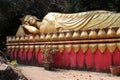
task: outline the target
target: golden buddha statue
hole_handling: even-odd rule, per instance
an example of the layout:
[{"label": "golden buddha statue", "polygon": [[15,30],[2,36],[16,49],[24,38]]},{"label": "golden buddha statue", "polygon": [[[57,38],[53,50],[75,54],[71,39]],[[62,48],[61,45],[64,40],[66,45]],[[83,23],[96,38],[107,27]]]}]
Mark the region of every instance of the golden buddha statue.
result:
[{"label": "golden buddha statue", "polygon": [[59,13],[51,12],[46,15],[41,22],[38,18],[37,18],[33,16],[29,15],[28,15],[22,20],[22,24],[19,28],[16,34],[16,35],[31,34],[49,33],[60,32],[69,31],[73,30],[72,31],[80,30],[95,29],[111,28],[114,27],[120,27],[120,13],[118,13],[107,11],[99,10],[97,11],[92,11],[77,13],[70,13],[72,14],[66,13]]}]

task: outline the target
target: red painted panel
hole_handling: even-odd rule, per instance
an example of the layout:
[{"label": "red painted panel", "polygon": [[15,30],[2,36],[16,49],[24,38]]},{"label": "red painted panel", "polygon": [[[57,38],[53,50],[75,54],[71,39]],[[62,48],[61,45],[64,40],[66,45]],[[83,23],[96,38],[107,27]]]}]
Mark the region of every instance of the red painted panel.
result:
[{"label": "red painted panel", "polygon": [[61,52],[59,51],[55,54],[54,55],[54,63],[55,67],[62,68],[63,66],[63,58],[61,57],[63,57]]},{"label": "red painted panel", "polygon": [[102,56],[103,52],[102,54],[99,49],[97,49],[94,55],[94,63],[95,61],[94,65],[96,65],[94,67],[96,71],[102,71],[102,66],[103,68],[102,61]]},{"label": "red painted panel", "polygon": [[66,68],[70,67],[69,66],[69,54],[66,49],[63,51],[63,66]]},{"label": "red painted panel", "polygon": [[83,69],[85,67],[84,63],[85,63],[84,59],[85,61],[85,55],[82,50],[83,49],[80,49],[77,54],[77,65],[79,66],[76,66],[80,69]]},{"label": "red painted panel", "polygon": [[37,64],[37,58],[36,60],[37,51],[34,49],[32,52],[32,64],[35,65]]},{"label": "red painted panel", "polygon": [[38,51],[34,50],[35,61],[38,62],[37,59],[38,61],[37,57],[38,59],[38,55],[39,49]]},{"label": "red painted panel", "polygon": [[23,54],[22,58],[23,56],[23,61],[26,61],[27,55],[27,50],[25,49],[24,49]]},{"label": "red painted panel", "polygon": [[102,55],[102,67],[103,71],[109,70],[110,66],[112,63],[112,53],[110,53],[110,52],[107,48],[104,53]]},{"label": "red painted panel", "polygon": [[18,59],[17,58],[17,49],[15,49],[14,52],[14,60]]},{"label": "red painted panel", "polygon": [[28,50],[27,54],[28,52],[27,57],[29,59],[27,59],[29,63],[33,63],[30,61],[32,61],[33,53],[32,55],[32,50],[30,49],[28,49]]},{"label": "red painted panel", "polygon": [[120,52],[118,48],[116,48],[115,52],[113,54],[113,65],[118,66],[120,66]]},{"label": "red painted panel", "polygon": [[41,50],[38,51],[37,59],[39,64],[42,65],[43,63],[43,55]]},{"label": "red painted panel", "polygon": [[87,69],[93,69],[94,65],[94,53],[91,52],[91,49],[88,49],[85,55],[85,61]]},{"label": "red painted panel", "polygon": [[19,49],[18,54],[18,62],[21,63],[22,59],[22,49]]},{"label": "red painted panel", "polygon": [[112,55],[108,49],[105,50],[104,53],[101,53],[99,49],[98,48],[95,54],[95,69],[98,71],[104,71],[109,70],[109,68],[112,63]]},{"label": "red painted panel", "polygon": [[74,49],[72,49],[69,55],[70,57],[70,68],[76,68],[76,52],[75,54]]}]

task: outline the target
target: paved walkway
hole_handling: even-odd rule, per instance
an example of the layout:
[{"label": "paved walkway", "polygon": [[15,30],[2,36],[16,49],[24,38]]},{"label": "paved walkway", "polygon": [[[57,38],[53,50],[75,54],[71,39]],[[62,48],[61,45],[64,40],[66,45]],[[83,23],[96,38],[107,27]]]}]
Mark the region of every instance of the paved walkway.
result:
[{"label": "paved walkway", "polygon": [[29,66],[20,66],[20,68],[23,73],[23,75],[24,73],[26,77],[30,80],[120,80],[120,75],[119,77],[117,76],[113,76],[109,73],[105,73],[93,72],[86,71],[72,70],[67,70],[59,69],[55,71],[48,71],[43,69],[45,68],[41,67]]}]

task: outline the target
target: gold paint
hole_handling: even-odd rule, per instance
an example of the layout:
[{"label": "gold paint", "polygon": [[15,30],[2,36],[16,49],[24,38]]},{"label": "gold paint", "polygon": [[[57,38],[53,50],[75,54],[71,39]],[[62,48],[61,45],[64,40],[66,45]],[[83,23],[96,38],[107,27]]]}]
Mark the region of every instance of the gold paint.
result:
[{"label": "gold paint", "polygon": [[9,42],[9,37],[7,35],[6,40],[6,42]]},{"label": "gold paint", "polygon": [[12,37],[9,37],[9,42],[13,41],[12,40]]},{"label": "gold paint", "polygon": [[39,45],[35,45],[35,51],[39,51],[40,50],[40,46]]},{"label": "gold paint", "polygon": [[85,52],[86,54],[86,52],[88,49],[88,44],[81,44],[81,48],[84,54]]},{"label": "gold paint", "polygon": [[8,53],[12,48],[12,46],[6,46],[7,48]]},{"label": "gold paint", "polygon": [[65,48],[69,54],[70,50],[71,52],[72,46],[72,45],[65,45]]},{"label": "gold paint", "polygon": [[107,47],[112,54],[115,50],[116,48],[116,43],[111,43],[107,44]]},{"label": "gold paint", "polygon": [[45,37],[45,35],[43,34],[41,34],[40,39],[42,41],[44,41]]},{"label": "gold paint", "polygon": [[72,38],[75,39],[80,39],[80,33],[77,31],[76,30],[73,34]]},{"label": "gold paint", "polygon": [[88,33],[86,31],[82,31],[80,37],[82,39],[87,39],[88,37]]},{"label": "gold paint", "polygon": [[103,30],[101,28],[98,32],[98,38],[106,38],[107,36],[106,32]]},{"label": "gold paint", "polygon": [[19,39],[19,36],[16,36],[16,41],[19,41],[20,37]]},{"label": "gold paint", "polygon": [[62,31],[59,35],[59,40],[61,40],[65,39],[65,35]]},{"label": "gold paint", "polygon": [[6,42],[10,42],[10,37],[8,36],[6,40]]},{"label": "gold paint", "polygon": [[29,41],[29,36],[27,35],[26,34],[24,40],[27,41]]},{"label": "gold paint", "polygon": [[54,49],[58,49],[58,45],[52,45],[53,50]]},{"label": "gold paint", "polygon": [[36,35],[35,38],[36,41],[39,41],[40,40],[40,36],[38,35]]},{"label": "gold paint", "polygon": [[108,29],[107,36],[108,38],[112,38],[116,36],[116,32],[112,29],[110,29],[112,28]]},{"label": "gold paint", "polygon": [[13,43],[15,40],[15,36],[13,36],[12,39]]},{"label": "gold paint", "polygon": [[73,44],[72,46],[76,54],[79,50],[80,48],[80,45],[78,44]]},{"label": "gold paint", "polygon": [[22,45],[21,44],[20,49],[23,49],[25,47]]},{"label": "gold paint", "polygon": [[45,49],[45,45],[40,45],[40,49],[43,50]]},{"label": "gold paint", "polygon": [[102,54],[104,52],[106,48],[106,44],[105,43],[103,44],[98,44],[98,48],[101,52]]},{"label": "gold paint", "polygon": [[116,36],[119,37],[120,37],[120,28],[119,28],[116,33]]},{"label": "gold paint", "polygon": [[14,47],[17,49],[15,50],[19,50],[20,47],[18,46]]},{"label": "gold paint", "polygon": [[24,41],[24,36],[21,36],[20,39],[20,41]]},{"label": "gold paint", "polygon": [[33,41],[34,39],[33,35],[30,35],[29,38],[30,41]]},{"label": "gold paint", "polygon": [[117,43],[117,47],[120,51],[120,43]]},{"label": "gold paint", "polygon": [[63,51],[65,47],[64,45],[58,45],[58,48],[60,52],[64,52]]},{"label": "gold paint", "polygon": [[19,27],[24,27],[24,31],[25,30],[30,34],[36,34],[40,33],[38,29],[34,26],[25,24],[24,26],[24,24],[21,26]]},{"label": "gold paint", "polygon": [[15,50],[15,46],[11,46],[13,50],[14,48]]},{"label": "gold paint", "polygon": [[35,48],[33,47],[35,46],[31,45],[29,46],[30,50],[33,50]]},{"label": "gold paint", "polygon": [[92,53],[94,53],[96,50],[98,46],[96,45],[98,44],[89,44],[89,47]]},{"label": "gold paint", "polygon": [[55,32],[52,36],[52,40],[57,40],[58,38],[57,34]]},{"label": "gold paint", "polygon": [[51,50],[52,46],[53,45],[47,45],[44,47],[49,48],[50,48]]},{"label": "gold paint", "polygon": [[89,34],[89,38],[93,39],[97,38],[97,34],[95,30],[91,30]]},{"label": "gold paint", "polygon": [[69,40],[73,37],[72,36],[71,32],[67,32],[65,37],[68,41]]},{"label": "gold paint", "polygon": [[10,46],[6,46],[7,48],[8,53],[10,51],[12,47]]},{"label": "gold paint", "polygon": [[47,34],[45,38],[46,42],[47,41],[51,40],[51,35],[49,34]]},{"label": "gold paint", "polygon": [[6,46],[8,50],[9,48],[10,50],[11,46]]},{"label": "gold paint", "polygon": [[25,45],[24,48],[24,49],[28,49],[29,47],[29,45]]}]

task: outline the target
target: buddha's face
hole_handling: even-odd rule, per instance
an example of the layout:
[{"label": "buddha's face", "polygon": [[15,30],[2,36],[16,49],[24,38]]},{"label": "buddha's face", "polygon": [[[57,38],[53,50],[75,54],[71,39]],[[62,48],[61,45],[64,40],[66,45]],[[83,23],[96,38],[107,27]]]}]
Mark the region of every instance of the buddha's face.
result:
[{"label": "buddha's face", "polygon": [[27,15],[27,17],[26,15],[22,21],[22,24],[29,25],[33,26],[37,24],[36,23],[39,19],[37,17],[29,15]]}]

